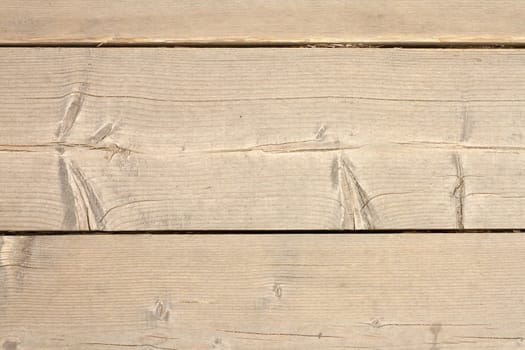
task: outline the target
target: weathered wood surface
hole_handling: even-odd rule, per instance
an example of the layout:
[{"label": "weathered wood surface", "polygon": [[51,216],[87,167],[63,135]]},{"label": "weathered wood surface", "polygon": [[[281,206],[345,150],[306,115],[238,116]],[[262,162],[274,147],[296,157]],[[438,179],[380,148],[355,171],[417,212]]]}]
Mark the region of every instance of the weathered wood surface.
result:
[{"label": "weathered wood surface", "polygon": [[387,349],[400,350],[473,349],[516,349],[525,344],[525,281],[523,277],[523,252],[525,248],[525,234],[493,234],[314,235],[116,235],[6,236],[0,238],[0,346],[7,350],[84,349],[189,349]]},{"label": "weathered wood surface", "polygon": [[0,222],[1,230],[277,229],[382,229],[517,228],[525,226],[524,146],[525,118],[525,55],[519,50],[281,49],[73,49],[0,49]]},{"label": "weathered wood surface", "polygon": [[134,43],[293,43],[316,42],[393,43],[524,43],[523,19],[525,4],[522,0],[485,0],[481,1],[463,0],[287,0],[225,0],[221,1],[165,0],[148,1],[142,0],[52,0],[1,0],[0,5],[0,43],[38,44],[55,43],[129,44]]}]

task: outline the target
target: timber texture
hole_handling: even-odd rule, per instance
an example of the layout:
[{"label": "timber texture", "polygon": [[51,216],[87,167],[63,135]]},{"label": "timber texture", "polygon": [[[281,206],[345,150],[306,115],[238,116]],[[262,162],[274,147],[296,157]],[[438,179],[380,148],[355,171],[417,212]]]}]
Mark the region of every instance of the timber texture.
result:
[{"label": "timber texture", "polygon": [[525,32],[523,28],[523,15],[525,11],[525,3],[521,0],[332,0],[199,0],[157,0],[153,1],[137,0],[23,0],[1,0],[0,5],[0,44],[28,45],[57,44],[125,45],[134,44],[154,45],[158,44],[243,45],[328,43],[385,44],[489,44],[510,45],[525,44]]},{"label": "timber texture", "polygon": [[521,50],[345,49],[221,49],[85,48],[69,49],[5,48],[0,50],[0,93],[3,98],[0,110],[0,230],[175,230],[238,229],[465,229],[517,228],[525,226],[525,187],[523,183],[524,160],[525,58]]},{"label": "timber texture", "polygon": [[433,350],[442,349],[475,350],[485,349],[512,350],[525,346],[523,256],[525,237],[522,233],[492,234],[304,235],[110,235],[6,236],[0,239],[0,279],[2,288],[0,302],[0,345],[3,349],[46,350],[84,349],[91,350],[139,349],[170,349],[189,350],[212,349],[352,349]]},{"label": "timber texture", "polygon": [[525,54],[525,2],[520,0],[88,0],[0,0],[0,350],[511,350],[525,348]]}]

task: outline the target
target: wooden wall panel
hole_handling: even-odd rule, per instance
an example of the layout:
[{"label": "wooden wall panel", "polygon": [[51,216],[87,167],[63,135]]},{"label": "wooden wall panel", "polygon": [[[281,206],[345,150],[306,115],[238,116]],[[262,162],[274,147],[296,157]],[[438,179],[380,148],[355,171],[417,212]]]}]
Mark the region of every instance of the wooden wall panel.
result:
[{"label": "wooden wall panel", "polygon": [[[518,0],[368,0],[202,0],[89,0],[0,0],[0,327],[1,350],[179,350],[298,349],[452,350],[515,349],[525,345],[523,261],[525,209],[525,121],[525,81],[523,16],[525,3]],[[194,46],[190,48],[107,48],[103,46]],[[418,47],[428,49],[373,49],[369,46]],[[316,234],[292,234],[289,229],[318,230]],[[514,49],[472,49],[490,45],[510,46]],[[203,230],[203,234],[178,234],[172,230]],[[359,234],[335,234],[335,230],[360,230]],[[416,233],[387,234],[379,230],[411,231]],[[453,228],[457,233],[428,233]],[[490,233],[463,233],[478,228]],[[274,230],[265,234],[243,230]],[[95,231],[99,234],[78,235],[82,231]]]},{"label": "wooden wall panel", "polygon": [[346,42],[363,43],[432,43],[436,44],[459,43],[480,43],[523,44],[525,37],[522,24],[525,5],[521,0],[485,0],[481,1],[461,0],[290,0],[225,0],[221,1],[165,0],[146,1],[142,0],[52,0],[2,0],[0,4],[0,44],[135,44],[140,43],[161,44],[171,43],[202,44],[320,43]]},{"label": "wooden wall panel", "polygon": [[518,349],[524,342],[525,285],[522,277],[525,236],[520,233],[485,234],[309,235],[105,235],[5,236],[0,238],[0,344],[5,349],[43,350],[90,349],[254,349],[445,349]]},{"label": "wooden wall panel", "polygon": [[524,220],[523,155],[524,57],[520,50],[282,49],[155,49],[151,48],[71,49],[2,49],[0,57],[0,93],[3,98],[0,110],[0,230],[302,229],[431,229],[523,227]]}]

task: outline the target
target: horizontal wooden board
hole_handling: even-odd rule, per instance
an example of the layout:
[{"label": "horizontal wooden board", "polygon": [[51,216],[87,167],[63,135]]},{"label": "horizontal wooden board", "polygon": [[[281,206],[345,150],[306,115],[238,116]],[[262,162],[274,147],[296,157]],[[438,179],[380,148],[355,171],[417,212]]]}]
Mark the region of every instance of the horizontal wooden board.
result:
[{"label": "horizontal wooden board", "polygon": [[316,235],[127,235],[9,236],[0,237],[0,346],[7,350],[118,349],[291,349],[390,349],[394,350],[445,349],[469,350],[490,349],[516,349],[524,345],[525,283],[523,277],[523,252],[525,248],[525,234],[484,234]]},{"label": "horizontal wooden board", "polygon": [[52,0],[1,0],[0,5],[0,43],[23,44],[62,44],[66,43],[117,44],[156,43],[217,44],[306,43],[310,42],[323,43],[343,42],[360,43],[525,43],[525,34],[522,23],[525,4],[522,0],[486,0],[482,1],[462,0],[324,0],[224,0],[220,1],[166,0],[147,1],[143,0]]},{"label": "horizontal wooden board", "polygon": [[513,228],[525,227],[524,137],[525,133],[525,55],[519,50],[284,49],[87,49],[4,49],[0,50],[0,230],[306,229],[397,229]]}]

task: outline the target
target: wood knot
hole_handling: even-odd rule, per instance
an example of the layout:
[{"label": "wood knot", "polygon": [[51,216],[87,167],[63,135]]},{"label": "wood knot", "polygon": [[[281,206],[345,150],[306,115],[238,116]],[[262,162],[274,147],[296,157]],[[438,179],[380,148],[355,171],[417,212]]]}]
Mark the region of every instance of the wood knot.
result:
[{"label": "wood knot", "polygon": [[370,321],[369,324],[371,326],[374,328],[381,328],[382,326],[382,324],[380,320],[378,319],[374,319]]},{"label": "wood knot", "polygon": [[221,338],[219,337],[217,337],[213,339],[211,346],[212,349],[223,350],[227,350],[231,349],[231,346]]},{"label": "wood knot", "polygon": [[20,343],[19,341],[7,340],[3,342],[2,348],[5,350],[17,350],[18,346]]},{"label": "wood knot", "polygon": [[277,284],[274,284],[272,289],[275,295],[278,299],[281,299],[282,297],[282,288],[280,284],[276,283]]},{"label": "wood knot", "polygon": [[155,304],[151,310],[149,312],[150,319],[154,321],[169,321],[171,313],[171,311],[168,304],[160,300],[157,300]]}]

